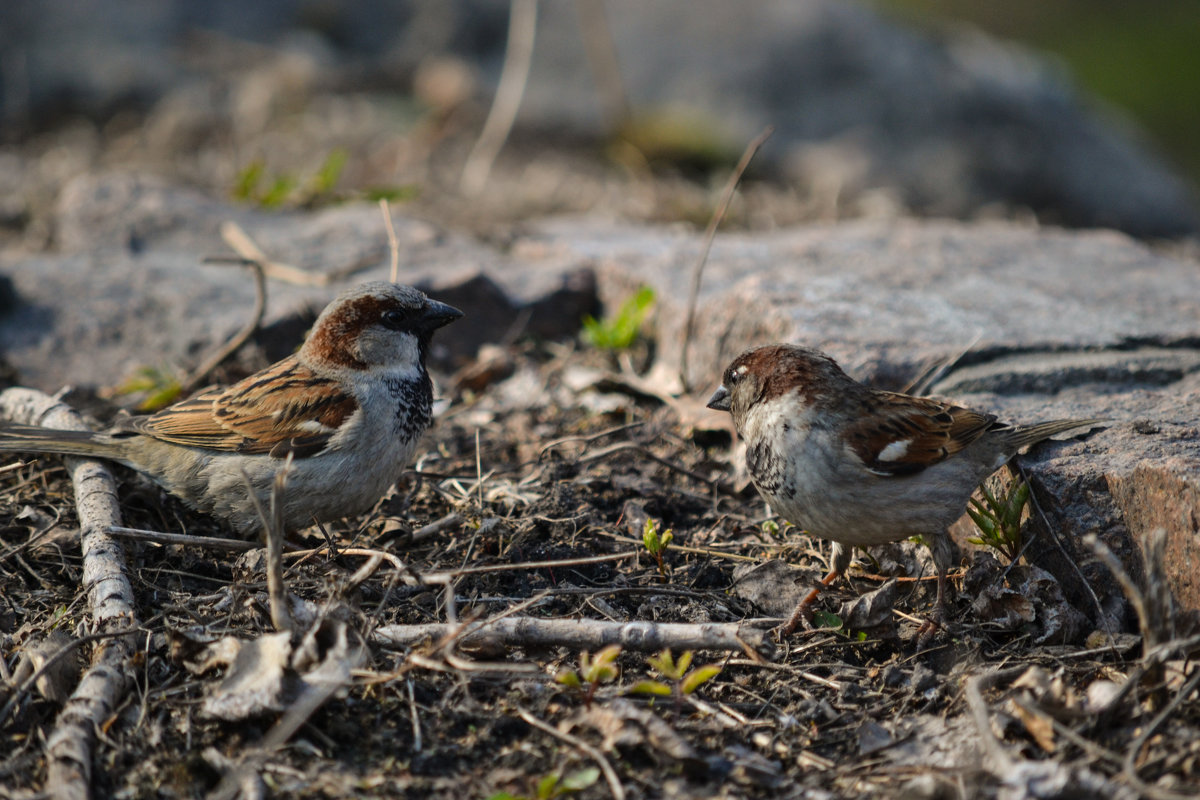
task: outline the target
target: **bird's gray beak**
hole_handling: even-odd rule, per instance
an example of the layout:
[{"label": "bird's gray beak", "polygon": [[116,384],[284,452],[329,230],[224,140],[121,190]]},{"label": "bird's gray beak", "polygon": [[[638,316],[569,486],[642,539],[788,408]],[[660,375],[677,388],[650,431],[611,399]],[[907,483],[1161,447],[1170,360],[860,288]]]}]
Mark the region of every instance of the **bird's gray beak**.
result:
[{"label": "bird's gray beak", "polygon": [[447,304],[435,300],[429,299],[420,320],[420,327],[426,331],[431,331],[444,326],[464,316],[463,312]]},{"label": "bird's gray beak", "polygon": [[712,395],[707,403],[707,407],[714,410],[723,411],[730,411],[730,393],[724,385],[720,385]]}]

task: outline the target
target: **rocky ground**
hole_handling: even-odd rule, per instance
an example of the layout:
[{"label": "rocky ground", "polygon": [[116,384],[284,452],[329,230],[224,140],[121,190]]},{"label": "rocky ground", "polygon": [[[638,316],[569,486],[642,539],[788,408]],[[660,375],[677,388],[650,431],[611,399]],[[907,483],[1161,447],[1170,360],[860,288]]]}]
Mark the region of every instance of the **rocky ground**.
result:
[{"label": "rocky ground", "polygon": [[[272,680],[269,666],[254,662],[252,687],[231,685],[225,640],[258,641],[272,633],[261,551],[241,555],[196,544],[125,543],[141,622],[133,690],[103,727],[95,770],[99,796],[204,797],[243,759],[256,759],[242,790],[283,796],[606,797],[615,793],[598,766],[604,762],[628,797],[946,797],[1185,796],[1200,784],[1191,669],[1178,650],[1156,665],[1134,635],[1106,636],[1069,605],[1047,573],[977,550],[956,573],[952,620],[928,647],[918,649],[915,628],[932,600],[924,548],[907,542],[862,563],[820,603],[846,624],[798,634],[779,645],[751,636],[782,615],[823,569],[827,548],[770,517],[759,498],[738,484],[731,438],[721,419],[686,423],[670,405],[624,385],[615,362],[561,344],[523,348],[442,384],[450,401],[413,470],[372,514],[293,541],[307,556],[286,558],[286,582],[299,618],[340,624],[368,648],[348,684],[281,747],[258,751],[295,697],[294,674]],[[66,473],[52,462],[33,460],[3,474],[5,639],[14,654],[57,632],[65,639],[85,623],[77,532]],[[576,690],[555,679],[587,658],[575,649],[517,639],[481,648],[436,636],[402,646],[380,634],[398,625],[500,619],[509,614],[538,618],[741,625],[745,649],[698,651],[692,663],[721,669],[691,693],[651,697],[632,691],[642,681],[675,684],[651,664],[656,652],[624,648],[609,679]],[[23,693],[3,724],[11,748],[2,765],[6,796],[25,797],[44,780],[41,734],[54,724],[56,702],[36,693]],[[127,526],[221,537],[215,526],[123,471],[120,496]],[[647,519],[674,535],[660,566],[641,540]],[[853,600],[882,592],[896,604],[853,611]],[[403,562],[403,574],[387,561],[362,574],[370,552],[386,552]],[[58,691],[70,691],[75,655],[64,666]],[[400,578],[447,575],[452,587]],[[581,372],[609,377],[580,392]],[[1072,614],[1079,630],[1064,634],[1060,617]],[[973,707],[970,681],[984,683]],[[436,535],[422,528],[448,518]]]},{"label": "rocky ground", "polygon": [[[7,379],[63,396],[98,425],[192,379],[233,380],[294,350],[317,310],[342,286],[391,274],[389,233],[375,199],[389,197],[398,277],[466,310],[466,319],[440,332],[433,359],[443,402],[413,468],[371,514],[294,537],[282,561],[296,637],[277,634],[263,553],[120,469],[117,495],[125,527],[187,535],[183,541],[123,538],[136,624],[119,699],[96,720],[90,770],[96,797],[280,796],[589,797],[1189,797],[1200,791],[1196,649],[1200,490],[1200,272],[1194,239],[1131,239],[1196,232],[1187,188],[1138,145],[1093,117],[1050,69],[978,38],[931,40],[897,29],[847,3],[761,3],[746,15],[637,13],[633,3],[611,17],[634,104],[665,104],[675,92],[708,110],[683,141],[652,126],[609,131],[581,88],[596,76],[580,60],[577,21],[546,3],[523,121],[479,193],[464,192],[459,176],[487,109],[477,96],[495,80],[495,52],[463,49],[503,17],[458,15],[433,59],[415,34],[370,68],[302,37],[271,48],[212,30],[173,43],[155,71],[96,71],[87,115],[47,118],[0,143],[0,338]],[[776,643],[768,631],[824,571],[829,548],[773,517],[747,483],[728,418],[703,409],[723,365],[746,345],[795,340],[830,351],[852,375],[881,387],[938,393],[1021,421],[1096,415],[1112,422],[1088,435],[1044,444],[993,479],[997,492],[1019,475],[1032,486],[1017,548],[983,547],[966,517],[952,531],[962,551],[948,625],[928,643],[915,634],[932,601],[927,550],[911,541],[860,556],[848,579],[823,594],[818,628]],[[49,757],[80,669],[100,653],[69,476],[56,460],[11,458],[0,467],[0,797],[33,797],[59,788]],[[29,64],[68,62],[87,30],[118,29],[116,49],[154,47],[122,14],[65,30],[27,15]],[[777,123],[705,259],[702,235],[739,149],[768,121]],[[639,289],[652,297],[631,344],[599,348],[580,332],[589,313],[610,330]],[[261,320],[249,271],[205,261],[247,252],[248,238],[273,267]],[[210,374],[196,374],[206,357],[252,320],[254,332]],[[657,559],[644,539],[648,526],[672,539]],[[661,645],[692,662],[673,678]],[[674,20],[688,35],[661,40],[661,28]],[[684,330],[700,263],[694,327]],[[116,101],[127,94],[154,98],[131,108]]]}]

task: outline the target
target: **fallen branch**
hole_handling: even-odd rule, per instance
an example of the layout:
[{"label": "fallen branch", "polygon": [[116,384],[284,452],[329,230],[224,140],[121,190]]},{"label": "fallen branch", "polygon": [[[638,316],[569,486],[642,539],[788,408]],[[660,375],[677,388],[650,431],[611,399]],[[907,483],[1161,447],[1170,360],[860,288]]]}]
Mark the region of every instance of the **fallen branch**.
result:
[{"label": "fallen branch", "polygon": [[[90,798],[95,731],[111,717],[131,684],[130,662],[136,643],[129,630],[138,626],[130,580],[126,574],[123,549],[119,541],[108,534],[111,527],[121,525],[114,478],[102,461],[69,457],[64,459],[72,478],[80,524],[83,559],[83,586],[87,593],[94,634],[112,634],[98,643],[92,655],[92,662],[59,715],[46,744],[47,776],[45,790],[48,796],[67,798]],[[38,391],[17,387],[0,393],[0,415],[15,422],[72,430],[90,430],[75,411],[68,406]]]},{"label": "fallen branch", "polygon": [[489,647],[560,646],[583,650],[594,650],[616,643],[628,650],[655,652],[666,648],[677,650],[714,650],[743,652],[752,658],[773,653],[774,645],[766,631],[746,627],[740,624],[700,623],[609,622],[604,620],[521,617],[514,616],[470,623],[465,626],[442,623],[380,626],[373,634],[375,643],[395,647],[410,647],[425,641],[437,641],[456,633],[458,646],[468,648]]}]

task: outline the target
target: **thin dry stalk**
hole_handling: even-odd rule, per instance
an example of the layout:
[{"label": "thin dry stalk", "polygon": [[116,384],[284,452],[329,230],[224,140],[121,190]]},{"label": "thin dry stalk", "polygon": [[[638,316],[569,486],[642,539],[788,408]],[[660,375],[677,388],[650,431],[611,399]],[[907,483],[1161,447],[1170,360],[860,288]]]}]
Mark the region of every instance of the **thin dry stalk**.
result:
[{"label": "thin dry stalk", "polygon": [[263,507],[250,478],[243,468],[241,473],[248,494],[263,524],[263,532],[267,553],[266,570],[270,610],[273,624],[278,632],[293,631],[294,625],[288,606],[287,592],[283,574],[282,553],[285,529],[284,514],[284,496],[286,489],[286,476],[292,464],[292,454],[289,453],[284,463],[276,473],[271,494],[269,511]]},{"label": "thin dry stalk", "polygon": [[[108,534],[109,527],[121,525],[114,477],[102,461],[66,457],[65,462],[71,474],[80,523],[83,558],[83,586],[86,591],[95,633],[108,635],[93,651],[92,662],[64,707],[46,743],[47,778],[45,786],[48,796],[87,799],[91,793],[91,774],[96,731],[110,718],[132,684],[131,659],[137,645],[129,630],[138,625],[131,584],[125,570],[125,558],[120,542]],[[73,430],[89,430],[74,410],[39,391],[14,387],[0,394],[0,414],[16,422]]]},{"label": "thin dry stalk", "polygon": [[[338,550],[337,556],[364,556],[369,558],[368,564],[374,564],[372,571],[385,560],[393,566],[406,585],[421,585],[421,577],[399,558],[391,553],[384,551],[367,548],[344,548]],[[325,552],[325,547],[315,549],[295,551],[287,553],[285,557],[292,558],[305,559],[318,553]],[[364,570],[360,568],[356,575]],[[356,583],[352,578],[351,584]]]},{"label": "thin dry stalk", "polygon": [[1093,534],[1083,536],[1083,542],[1092,549],[1097,558],[1106,566],[1121,586],[1136,614],[1147,650],[1155,646],[1155,627],[1151,621],[1146,603],[1141,591],[1133,580],[1124,569],[1121,563],[1106,545]]},{"label": "thin dry stalk", "polygon": [[774,131],[774,126],[768,126],[748,144],[723,190],[719,204],[706,229],[703,246],[693,270],[686,315],[682,333],[682,344],[680,358],[680,381],[685,394],[690,390],[688,375],[688,354],[692,338],[696,309],[703,271],[715,237],[717,229],[724,218],[737,186],[743,174],[753,157]]},{"label": "thin dry stalk", "polygon": [[582,465],[603,459],[618,453],[629,451],[635,452],[642,456],[670,469],[716,489],[724,494],[736,496],[738,493],[734,487],[725,481],[710,478],[660,456],[644,446],[635,442],[620,442],[599,450],[579,459],[577,464]]},{"label": "thin dry stalk", "polygon": [[273,484],[270,502],[271,518],[266,530],[268,591],[273,623],[278,631],[293,630],[293,622],[288,606],[286,586],[284,581],[282,556],[285,531],[285,497],[287,485],[287,476],[293,462],[293,453],[288,453],[284,463],[276,473]]},{"label": "thin dry stalk", "polygon": [[204,536],[196,536],[138,529],[116,526],[109,527],[109,533],[120,538],[171,545],[192,546],[214,550],[241,552],[257,549],[259,545],[250,541]]},{"label": "thin dry stalk", "polygon": [[[241,257],[235,263],[247,261],[259,264],[267,278],[296,286],[315,287],[324,287],[343,279],[367,267],[378,263],[378,255],[368,255],[339,268],[325,272],[313,272],[269,259],[241,226],[232,221],[226,221],[220,225],[220,236]],[[225,260],[219,257],[205,259],[210,263],[219,263]]]},{"label": "thin dry stalk", "polygon": [[630,105],[622,76],[617,52],[608,21],[604,0],[577,0],[584,46],[590,68],[597,85],[597,89],[606,118],[606,126],[610,133],[619,129],[630,119]]},{"label": "thin dry stalk", "polygon": [[414,741],[413,746],[413,752],[417,753],[421,752],[423,743],[422,732],[414,692],[413,682],[411,677],[407,677],[406,682],[410,713],[410,720],[413,732]]},{"label": "thin dry stalk", "polygon": [[[250,319],[228,342],[213,353],[182,382],[181,391],[185,394],[189,394],[201,386],[215,369],[248,341],[260,327],[266,308],[266,281],[264,269],[260,262],[246,259],[242,259],[239,263],[252,269],[255,276],[256,299],[255,307]],[[211,263],[226,263],[224,262],[207,262]]]},{"label": "thin dry stalk", "polygon": [[460,191],[466,196],[476,196],[484,188],[496,157],[502,148],[510,133],[527,84],[536,36],[538,0],[511,0],[508,36],[505,58],[497,91],[483,128],[466,161],[460,180]]},{"label": "thin dry stalk", "polygon": [[380,198],[379,203],[380,209],[383,216],[389,245],[390,267],[390,282],[396,283],[398,279],[399,257],[399,244],[392,218],[389,204],[387,198]]},{"label": "thin dry stalk", "polygon": [[606,757],[597,749],[583,740],[552,727],[526,710],[518,707],[517,712],[520,717],[529,724],[558,739],[574,747],[597,763],[607,782],[615,800],[625,800],[625,791],[616,772]]},{"label": "thin dry stalk", "polygon": [[556,569],[637,558],[637,552],[623,553],[568,559],[541,561],[519,562],[508,564],[485,565],[474,567],[466,567],[444,572],[427,573],[420,577],[424,583],[443,584],[464,575],[535,569]]}]

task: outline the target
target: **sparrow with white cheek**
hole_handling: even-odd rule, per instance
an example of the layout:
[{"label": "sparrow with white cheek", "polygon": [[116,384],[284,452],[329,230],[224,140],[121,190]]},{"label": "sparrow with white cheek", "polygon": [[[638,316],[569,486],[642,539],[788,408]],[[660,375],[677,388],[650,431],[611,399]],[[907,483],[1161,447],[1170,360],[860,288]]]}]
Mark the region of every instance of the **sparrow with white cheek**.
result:
[{"label": "sparrow with white cheek", "polygon": [[[938,622],[945,612],[945,584],[952,551],[947,528],[961,516],[975,487],[1024,447],[1061,432],[1097,424],[1099,419],[1061,419],[1022,428],[998,422],[995,416],[934,400],[872,389],[848,377],[831,358],[815,350],[783,343],[752,348],[738,356],[725,371],[722,384],[709,399],[708,408],[731,412],[737,431],[747,444],[747,466],[756,488],[775,511],[809,533],[833,542],[831,568],[820,584],[830,586],[849,566],[852,546],[865,547],[922,535],[929,544],[938,573],[933,620]],[[804,597],[779,632],[786,635],[803,622],[820,586]]]},{"label": "sparrow with white cheek", "polygon": [[153,415],[125,418],[107,432],[78,432],[8,424],[0,425],[0,450],[107,458],[140,471],[192,506],[224,520],[246,535],[262,525],[246,487],[246,477],[262,503],[269,498],[275,476],[289,454],[293,457],[284,495],[284,520],[289,529],[364,512],[400,477],[421,434],[431,422],[432,386],[425,363],[433,331],[463,316],[459,310],[431,299],[413,287],[373,281],[345,291],[322,311],[300,351],[229,387],[210,387]]}]

